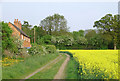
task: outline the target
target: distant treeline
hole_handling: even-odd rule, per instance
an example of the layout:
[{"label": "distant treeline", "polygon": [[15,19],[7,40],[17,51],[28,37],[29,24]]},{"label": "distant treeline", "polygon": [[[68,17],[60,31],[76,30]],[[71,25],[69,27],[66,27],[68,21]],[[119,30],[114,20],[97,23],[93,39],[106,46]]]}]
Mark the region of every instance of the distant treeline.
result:
[{"label": "distant treeline", "polygon": [[29,25],[28,21],[24,21],[24,24],[22,26],[23,31],[28,34],[31,38],[31,43],[34,43],[34,28],[35,30],[35,43],[40,44],[52,44],[56,46],[57,48],[62,49],[117,49],[115,48],[119,49],[120,47],[120,22],[119,18],[120,19],[119,15],[116,15],[112,16],[112,14],[108,14],[103,17],[99,20],[94,22],[94,26],[92,26],[98,28],[96,29],[81,30],[70,32],[69,31],[69,27],[67,25],[67,21],[63,15],[55,14],[51,16],[49,16],[47,17],[40,22],[39,26],[35,26],[33,27],[30,25]]},{"label": "distant treeline", "polygon": [[[22,29],[29,37],[30,35],[31,40],[31,44],[34,43],[38,44],[39,45],[54,45],[59,49],[120,49],[120,16],[118,15],[107,14],[99,20],[94,22],[94,26],[92,26],[96,28],[97,29],[80,30],[71,32],[70,33],[69,28],[67,25],[67,21],[63,15],[55,14],[51,16],[49,16],[47,17],[40,22],[39,26],[34,26],[30,25],[28,21],[24,21],[23,26],[22,24]],[[12,49],[13,47],[16,48],[16,45],[12,42],[13,40],[10,36],[12,32],[8,27],[7,23],[2,22],[1,24],[2,28],[2,31],[0,35],[2,36],[2,40],[3,50],[9,48],[16,51],[16,52],[19,50]],[[35,35],[35,40],[34,38]]]}]

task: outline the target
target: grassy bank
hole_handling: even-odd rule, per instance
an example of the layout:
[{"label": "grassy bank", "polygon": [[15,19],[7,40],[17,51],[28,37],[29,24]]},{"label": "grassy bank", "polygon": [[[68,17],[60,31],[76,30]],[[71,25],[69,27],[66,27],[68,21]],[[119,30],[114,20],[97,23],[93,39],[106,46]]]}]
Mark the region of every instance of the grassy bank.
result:
[{"label": "grassy bank", "polygon": [[29,74],[33,72],[37,69],[43,66],[49,62],[49,61],[54,59],[59,55],[57,54],[49,54],[45,55],[42,55],[38,56],[40,55],[35,55],[25,59],[24,62],[20,62],[17,64],[11,66],[3,67],[2,70],[2,79],[21,79],[28,75]]},{"label": "grassy bank", "polygon": [[[61,57],[60,60],[58,59],[57,63],[54,64],[54,63],[49,66],[43,70],[39,72],[33,76],[28,79],[52,79],[53,79],[56,74],[58,71],[60,67],[65,60],[66,59],[66,55],[62,55],[62,59]],[[29,81],[30,80],[28,80],[28,81]]]}]

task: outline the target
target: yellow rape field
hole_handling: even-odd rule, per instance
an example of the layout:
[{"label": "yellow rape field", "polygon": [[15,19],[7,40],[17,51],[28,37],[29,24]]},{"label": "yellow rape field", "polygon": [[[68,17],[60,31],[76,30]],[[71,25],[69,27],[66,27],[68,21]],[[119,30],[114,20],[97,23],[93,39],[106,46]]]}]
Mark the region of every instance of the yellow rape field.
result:
[{"label": "yellow rape field", "polygon": [[81,77],[81,78],[88,79],[118,79],[118,50],[59,50],[62,51],[67,51],[73,54],[73,56],[79,63],[79,71],[78,71]]}]

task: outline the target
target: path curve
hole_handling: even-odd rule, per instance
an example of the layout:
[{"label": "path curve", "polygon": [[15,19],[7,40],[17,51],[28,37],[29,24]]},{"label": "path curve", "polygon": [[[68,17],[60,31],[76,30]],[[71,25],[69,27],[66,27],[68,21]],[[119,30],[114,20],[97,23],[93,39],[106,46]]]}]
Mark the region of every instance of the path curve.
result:
[{"label": "path curve", "polygon": [[63,56],[61,55],[59,56],[53,60],[49,62],[49,63],[38,69],[37,70],[26,77],[24,77],[26,78],[19,81],[26,81],[24,80],[28,79],[34,75],[42,70],[47,67],[51,64],[54,63],[58,62],[56,61],[62,59],[61,57]]},{"label": "path curve", "polygon": [[59,70],[55,76],[53,81],[56,79],[64,79],[63,75],[64,77],[64,70],[67,64],[70,59],[70,56],[68,54],[64,54],[68,57],[66,59],[61,66]]}]

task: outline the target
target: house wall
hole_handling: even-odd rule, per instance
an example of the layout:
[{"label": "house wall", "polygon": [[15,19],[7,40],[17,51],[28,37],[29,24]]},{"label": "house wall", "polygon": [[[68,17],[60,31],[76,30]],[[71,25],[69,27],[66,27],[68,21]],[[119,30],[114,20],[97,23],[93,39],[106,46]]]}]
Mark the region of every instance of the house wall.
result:
[{"label": "house wall", "polygon": [[[30,40],[31,39],[27,37],[22,34],[9,22],[8,25],[13,31],[12,36],[15,36],[20,37],[21,40],[23,40],[23,44],[22,47],[31,47]],[[21,25],[20,20],[19,22],[17,18],[17,21],[15,18],[14,25],[15,25],[20,29],[21,29]]]},{"label": "house wall", "polygon": [[8,25],[12,30],[12,36],[18,35],[16,36],[19,37],[20,35],[20,33],[9,21]]},{"label": "house wall", "polygon": [[[30,44],[30,38],[26,37],[27,36],[21,35],[21,37],[23,37],[21,38],[23,40],[23,45],[24,47],[31,47],[31,44]],[[23,38],[23,39],[22,38]]]}]

